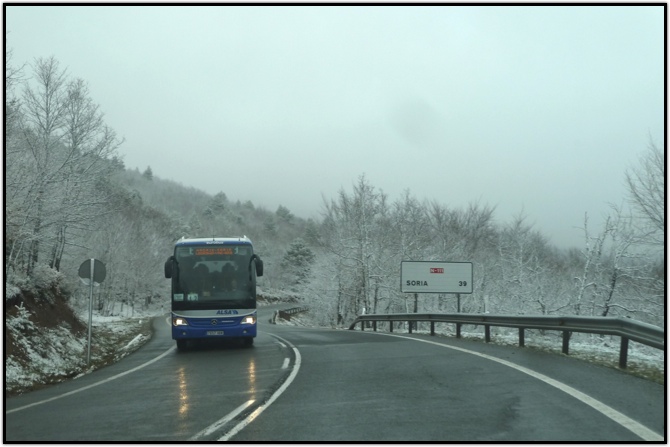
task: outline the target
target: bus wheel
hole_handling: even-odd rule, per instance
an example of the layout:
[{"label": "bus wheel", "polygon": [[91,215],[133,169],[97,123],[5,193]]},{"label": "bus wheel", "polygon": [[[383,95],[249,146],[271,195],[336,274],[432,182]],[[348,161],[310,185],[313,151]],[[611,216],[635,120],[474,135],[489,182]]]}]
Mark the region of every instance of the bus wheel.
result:
[{"label": "bus wheel", "polygon": [[180,351],[185,351],[187,347],[187,340],[183,339],[178,339],[177,341],[176,339],[177,349]]},{"label": "bus wheel", "polygon": [[243,346],[249,348],[253,346],[254,342],[254,338],[250,337],[248,337],[243,339]]}]

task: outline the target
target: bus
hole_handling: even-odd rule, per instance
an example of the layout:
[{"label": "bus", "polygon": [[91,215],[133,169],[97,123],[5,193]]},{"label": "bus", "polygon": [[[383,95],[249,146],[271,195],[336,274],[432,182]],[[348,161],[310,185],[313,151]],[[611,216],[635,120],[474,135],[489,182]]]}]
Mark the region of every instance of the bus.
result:
[{"label": "bus", "polygon": [[238,338],[247,346],[252,346],[257,333],[256,292],[257,277],[263,276],[263,263],[259,256],[254,253],[252,242],[245,236],[236,238],[182,238],[175,243],[173,253],[165,263],[165,277],[171,279],[171,310],[172,336],[179,350],[186,349],[190,340]]}]

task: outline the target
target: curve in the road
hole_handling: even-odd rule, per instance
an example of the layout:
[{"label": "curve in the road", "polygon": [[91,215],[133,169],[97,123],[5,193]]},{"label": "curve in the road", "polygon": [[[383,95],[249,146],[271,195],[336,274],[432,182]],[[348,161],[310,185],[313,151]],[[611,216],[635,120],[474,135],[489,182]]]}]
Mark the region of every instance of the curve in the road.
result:
[{"label": "curve in the road", "polygon": [[427,343],[462,352],[478,356],[504,365],[510,367],[546,383],[568,394],[593,408],[602,414],[635,434],[646,441],[664,441],[665,438],[661,435],[605,404],[583,393],[568,385],[542,374],[509,361],[485,354],[458,347],[446,345],[441,343],[399,335],[380,333],[373,333],[377,335],[394,337]]}]

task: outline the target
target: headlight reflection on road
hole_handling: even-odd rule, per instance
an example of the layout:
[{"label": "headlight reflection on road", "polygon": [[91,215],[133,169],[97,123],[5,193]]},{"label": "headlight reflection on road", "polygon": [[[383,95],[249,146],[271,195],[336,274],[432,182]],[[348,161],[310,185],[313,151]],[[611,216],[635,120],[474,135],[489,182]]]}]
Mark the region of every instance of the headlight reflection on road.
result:
[{"label": "headlight reflection on road", "polygon": [[179,415],[181,419],[185,419],[187,417],[189,408],[189,396],[187,386],[187,380],[185,370],[183,366],[178,369],[179,391]]},{"label": "headlight reflection on road", "polygon": [[249,363],[247,375],[249,379],[249,391],[251,398],[255,399],[256,395],[256,371],[255,358],[250,358]]}]

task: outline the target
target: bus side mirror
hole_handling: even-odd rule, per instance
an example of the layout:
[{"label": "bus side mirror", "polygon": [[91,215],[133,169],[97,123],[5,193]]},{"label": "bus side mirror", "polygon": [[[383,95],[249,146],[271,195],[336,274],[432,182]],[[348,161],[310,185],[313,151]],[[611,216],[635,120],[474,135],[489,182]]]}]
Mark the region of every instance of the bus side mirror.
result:
[{"label": "bus side mirror", "polygon": [[256,274],[258,277],[263,276],[263,262],[259,257],[255,257],[256,270]]},{"label": "bus side mirror", "polygon": [[165,278],[170,278],[173,276],[172,275],[174,256],[170,256],[166,262],[164,266],[164,270]]}]

